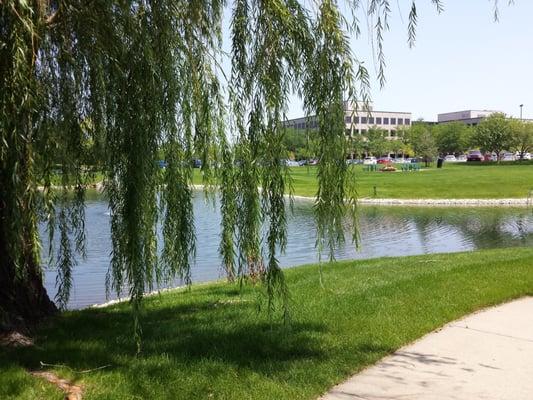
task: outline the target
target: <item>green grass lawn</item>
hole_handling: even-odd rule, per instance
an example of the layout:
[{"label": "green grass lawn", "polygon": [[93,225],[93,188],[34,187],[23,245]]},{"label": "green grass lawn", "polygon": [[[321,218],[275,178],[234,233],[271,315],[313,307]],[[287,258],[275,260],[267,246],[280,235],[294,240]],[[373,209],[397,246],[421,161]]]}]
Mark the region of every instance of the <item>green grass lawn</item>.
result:
[{"label": "green grass lawn", "polygon": [[[341,262],[324,267],[325,290],[319,284],[318,266],[312,265],[286,270],[292,299],[292,323],[287,327],[276,320],[270,321],[264,311],[258,312],[259,296],[249,287],[240,292],[234,284],[220,283],[195,286],[189,291],[176,291],[147,299],[144,321],[144,352],[136,358],[129,305],[125,304],[64,314],[55,318],[38,331],[34,348],[0,348],[0,399],[62,399],[62,394],[51,385],[29,375],[26,371],[39,369],[39,362],[65,365],[52,369],[59,375],[82,385],[85,391],[84,399],[314,399],[332,386],[391,352],[452,320],[481,308],[525,295],[533,295],[533,248],[513,248],[465,253]],[[107,365],[107,368],[87,373],[75,372]]]},{"label": "green grass lawn", "polygon": [[[485,198],[489,199],[500,198],[525,198],[533,187],[533,165],[493,165],[445,164],[443,169],[431,168],[416,172],[364,172],[362,166],[355,166],[358,191],[360,197],[394,198],[405,199],[421,199],[425,198],[440,199]],[[296,167],[291,170],[295,195],[310,196],[316,195],[316,167]],[[374,186],[378,195],[374,197]]]},{"label": "green grass lawn", "polygon": [[[529,191],[533,189],[533,164],[504,163],[498,164],[448,164],[441,169],[432,167],[415,172],[372,172],[364,171],[361,165],[350,167],[355,169],[359,198],[368,197],[402,199],[470,199],[527,198]],[[291,167],[291,175],[295,195],[313,197],[317,194],[316,167]],[[195,170],[194,181],[197,185],[202,183],[201,175],[199,170]],[[374,185],[378,194],[374,197]]]}]

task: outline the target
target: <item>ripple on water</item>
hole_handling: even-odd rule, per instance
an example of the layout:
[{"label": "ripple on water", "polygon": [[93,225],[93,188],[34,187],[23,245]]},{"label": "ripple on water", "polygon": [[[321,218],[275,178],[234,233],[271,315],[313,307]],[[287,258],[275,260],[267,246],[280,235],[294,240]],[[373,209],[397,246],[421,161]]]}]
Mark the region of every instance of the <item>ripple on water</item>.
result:
[{"label": "ripple on water", "polygon": [[[533,217],[530,210],[508,208],[502,209],[387,207],[365,206],[359,209],[360,250],[356,250],[348,237],[347,242],[335,251],[336,259],[366,258],[409,255],[470,250],[482,248],[533,245]],[[87,241],[87,258],[79,261],[73,273],[74,281],[69,307],[74,308],[105,302],[105,280],[111,252],[109,232],[109,210],[105,200],[93,199],[87,203],[86,215]],[[197,252],[192,274],[193,283],[218,279],[224,275],[218,251],[221,215],[216,208],[204,202],[202,194],[194,197],[195,224],[197,241]],[[315,246],[316,235],[311,202],[295,202],[293,214],[288,217],[288,242],[285,254],[279,255],[280,264],[284,267],[319,261]],[[52,268],[45,272],[45,285],[53,297],[56,293],[55,286],[56,273]],[[43,248],[47,248],[46,235],[43,235]],[[172,286],[183,284],[177,279]],[[44,226],[40,232],[44,234]],[[329,256],[324,254],[323,260]],[[346,229],[349,234],[348,223]]]}]

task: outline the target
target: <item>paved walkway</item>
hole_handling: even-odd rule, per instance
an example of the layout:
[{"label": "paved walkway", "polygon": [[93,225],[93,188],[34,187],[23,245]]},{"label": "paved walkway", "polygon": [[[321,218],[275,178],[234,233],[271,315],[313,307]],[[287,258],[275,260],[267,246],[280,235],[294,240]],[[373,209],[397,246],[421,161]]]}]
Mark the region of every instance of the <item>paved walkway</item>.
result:
[{"label": "paved walkway", "polygon": [[454,322],[385,358],[375,365],[354,376],[347,381],[333,388],[320,399],[325,400],[465,400],[533,400],[533,297],[528,297],[480,312]]}]

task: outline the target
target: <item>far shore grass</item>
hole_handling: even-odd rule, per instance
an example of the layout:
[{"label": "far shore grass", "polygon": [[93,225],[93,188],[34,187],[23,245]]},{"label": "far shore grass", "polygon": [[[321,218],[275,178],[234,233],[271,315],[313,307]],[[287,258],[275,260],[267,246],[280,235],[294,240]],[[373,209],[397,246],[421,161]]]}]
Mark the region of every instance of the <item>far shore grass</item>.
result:
[{"label": "far shore grass", "polygon": [[0,348],[0,399],[62,399],[62,393],[50,384],[29,375],[28,371],[41,370],[40,362],[56,365],[44,367],[84,388],[84,399],[315,399],[329,388],[402,346],[451,321],[482,308],[533,293],[533,248],[514,248],[461,253],[339,262],[323,266],[324,287],[320,286],[318,265],[311,265],[285,270],[291,297],[291,324],[286,326],[276,317],[270,320],[265,310],[257,311],[262,299],[257,290],[247,286],[241,292],[236,284],[220,283],[193,286],[190,291],[177,290],[146,299],[144,321],[144,351],[136,358],[129,304],[125,303],[102,308],[64,313],[50,321],[35,334],[35,346],[26,348]]},{"label": "far shore grass", "polygon": [[[488,199],[527,198],[533,189],[533,164],[487,164],[445,163],[444,168],[438,169],[433,165],[429,168],[424,168],[420,171],[402,172],[388,172],[364,171],[363,165],[350,166],[354,169],[357,189],[359,198],[393,199]],[[292,178],[293,194],[298,196],[313,197],[317,194],[316,166],[306,167],[290,167],[290,174]],[[194,175],[194,183],[201,184],[202,180],[200,172],[197,168]]]},{"label": "far shore grass", "polygon": [[[374,172],[365,171],[362,165],[351,166],[355,174],[356,185],[359,198],[394,199],[499,199],[526,198],[533,193],[533,163],[505,163],[499,164],[492,163],[488,164],[445,163],[444,168],[438,169],[433,165],[429,168],[424,168],[420,171],[402,172]],[[317,192],[317,166],[305,167],[290,167],[290,175],[292,179],[293,194],[297,196],[314,197]],[[202,184],[202,177],[200,169],[194,169],[193,184]],[[94,178],[95,183],[101,182],[103,178],[101,173],[95,173]],[[52,183],[57,184],[60,178],[55,177]]]}]

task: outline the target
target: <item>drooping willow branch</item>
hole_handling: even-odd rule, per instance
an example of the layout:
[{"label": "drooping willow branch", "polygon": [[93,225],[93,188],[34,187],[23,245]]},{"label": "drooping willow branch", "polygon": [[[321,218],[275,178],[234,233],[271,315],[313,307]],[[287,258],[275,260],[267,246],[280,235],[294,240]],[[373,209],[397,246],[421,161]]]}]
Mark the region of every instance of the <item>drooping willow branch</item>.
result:
[{"label": "drooping willow branch", "polygon": [[[282,144],[289,97],[295,94],[303,99],[306,115],[317,117],[319,144],[318,189],[315,206],[319,251],[329,254],[344,240],[343,220],[349,216],[357,239],[355,181],[344,161],[347,145],[344,122],[344,101],[368,100],[369,73],[350,49],[345,19],[336,0],[320,0],[311,5],[298,0],[235,0],[231,2],[231,68],[228,88],[219,81],[222,52],[222,23],[226,2],[222,0],[138,0],[134,1],[84,0],[0,0],[0,217],[7,222],[0,227],[17,279],[25,280],[30,262],[40,266],[38,217],[48,221],[50,241],[59,236],[59,254],[53,261],[58,269],[58,303],[64,307],[68,302],[76,253],[84,253],[84,193],[96,170],[103,173],[111,214],[112,253],[106,289],[129,293],[134,312],[134,331],[139,341],[141,333],[140,317],[144,292],[178,277],[189,283],[196,246],[192,196],[192,159],[201,159],[204,182],[219,186],[222,221],[220,252],[228,277],[241,280],[252,274],[258,276],[266,288],[269,312],[275,311],[278,303],[286,316],[288,292],[277,257],[287,244],[287,209],[284,195],[291,192],[290,174],[282,161],[287,156]],[[377,38],[381,44],[391,9],[388,0],[371,0],[367,10],[359,6],[360,0],[351,0],[354,31],[359,32],[357,12],[378,17]],[[379,45],[380,79],[384,82],[383,47]],[[163,156],[168,163],[163,172],[156,162]],[[158,249],[157,226],[161,225],[163,241]],[[414,40],[415,12],[408,33]],[[65,190],[53,191],[53,185],[59,185]],[[431,0],[440,9],[441,1]]]}]

